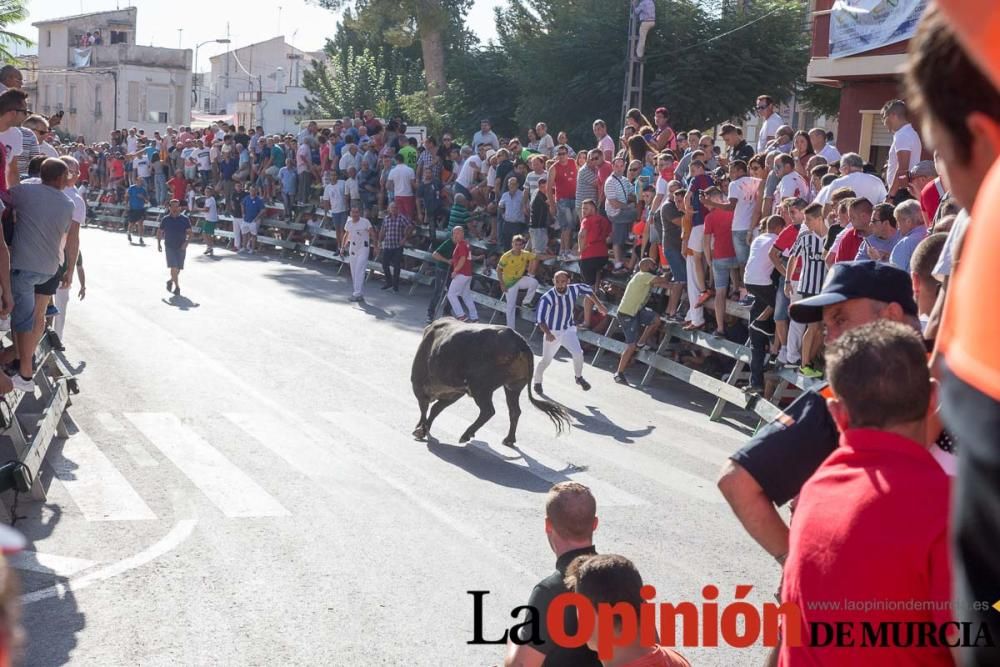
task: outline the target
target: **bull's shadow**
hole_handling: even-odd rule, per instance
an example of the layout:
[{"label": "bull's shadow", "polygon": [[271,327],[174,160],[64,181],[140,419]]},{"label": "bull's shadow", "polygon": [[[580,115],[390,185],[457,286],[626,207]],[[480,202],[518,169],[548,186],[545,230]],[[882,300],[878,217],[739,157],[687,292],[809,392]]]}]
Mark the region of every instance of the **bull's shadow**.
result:
[{"label": "bull's shadow", "polygon": [[[489,445],[478,437],[463,445],[442,442],[433,436],[429,436],[426,441],[427,451],[442,460],[455,466],[484,481],[503,486],[536,493],[547,493],[556,482],[569,481],[568,473],[579,472],[584,468],[569,466],[562,470],[554,470],[545,466],[518,449],[504,447],[505,453],[509,452],[508,456],[502,457],[484,450]],[[523,460],[528,466],[512,465],[505,461]]]},{"label": "bull's shadow", "polygon": [[573,426],[589,433],[608,436],[623,444],[634,444],[635,439],[645,437],[651,434],[656,426],[650,425],[639,429],[629,430],[619,426],[610,420],[597,406],[585,406],[591,414],[585,414],[579,411],[566,407],[567,412],[577,421]]}]

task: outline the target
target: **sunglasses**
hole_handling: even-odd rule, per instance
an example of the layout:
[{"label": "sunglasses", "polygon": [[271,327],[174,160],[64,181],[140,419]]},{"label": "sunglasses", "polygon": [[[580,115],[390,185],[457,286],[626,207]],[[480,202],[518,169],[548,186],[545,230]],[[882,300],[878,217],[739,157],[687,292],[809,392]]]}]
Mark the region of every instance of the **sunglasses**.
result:
[{"label": "sunglasses", "polygon": [[640,170],[637,168],[630,168],[629,167],[628,172],[636,172]]},{"label": "sunglasses", "polygon": [[756,106],[756,109],[759,110],[765,110],[769,107],[766,105],[764,106]]},{"label": "sunglasses", "polygon": [[23,113],[27,115],[32,115],[33,111],[27,108],[17,108],[10,110],[16,112]]}]

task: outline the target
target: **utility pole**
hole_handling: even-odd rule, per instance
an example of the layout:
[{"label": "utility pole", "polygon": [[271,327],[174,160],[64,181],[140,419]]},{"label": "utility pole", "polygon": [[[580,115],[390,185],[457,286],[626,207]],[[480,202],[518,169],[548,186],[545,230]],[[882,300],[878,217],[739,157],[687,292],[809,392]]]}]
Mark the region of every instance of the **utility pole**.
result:
[{"label": "utility pole", "polygon": [[181,29],[177,29],[178,33],[178,48],[182,48],[182,38],[183,28],[179,28]]}]

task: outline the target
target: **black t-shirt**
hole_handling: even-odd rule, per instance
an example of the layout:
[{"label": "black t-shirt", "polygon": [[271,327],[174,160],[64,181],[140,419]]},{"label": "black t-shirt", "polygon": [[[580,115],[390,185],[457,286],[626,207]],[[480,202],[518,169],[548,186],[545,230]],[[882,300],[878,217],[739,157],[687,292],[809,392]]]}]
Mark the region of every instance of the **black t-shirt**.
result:
[{"label": "black t-shirt", "polygon": [[497,182],[501,184],[501,193],[507,191],[507,187],[506,180],[514,169],[514,165],[512,161],[506,160],[497,165],[496,170],[496,176]]},{"label": "black t-shirt", "polygon": [[236,143],[241,144],[246,148],[250,147],[249,146],[250,140],[250,135],[243,133],[238,133],[234,135],[233,139]]},{"label": "black t-shirt", "polygon": [[826,399],[815,391],[805,391],[775,420],[763,428],[741,449],[731,456],[731,460],[743,467],[758,483],[771,501],[780,507],[794,498],[820,465],[838,447],[839,431],[827,408]]},{"label": "black t-shirt", "polygon": [[748,144],[748,142],[744,139],[735,147],[731,149],[729,158],[731,161],[740,160],[747,162],[754,156],[754,148]]},{"label": "black t-shirt", "polygon": [[[585,645],[574,649],[563,648],[551,642],[545,621],[549,606],[558,594],[569,592],[563,581],[567,568],[577,556],[597,553],[594,547],[568,551],[557,559],[555,572],[538,583],[532,591],[528,604],[537,610],[539,636],[544,643],[531,646],[545,655],[544,667],[601,667],[602,665],[596,654]],[[576,610],[569,606],[565,611],[564,626],[568,635],[573,636],[577,631]],[[521,627],[519,636],[522,641],[530,640],[530,629]]]},{"label": "black t-shirt", "polygon": [[824,246],[824,250],[829,251],[832,247],[838,235],[843,231],[843,227],[839,223],[835,223],[829,228]]},{"label": "black t-shirt", "polygon": [[530,222],[529,227],[535,229],[542,229],[547,228],[550,214],[548,204],[547,196],[539,190],[532,200],[530,210]]},{"label": "black t-shirt", "polygon": [[661,234],[662,238],[662,242],[665,248],[671,248],[679,251],[682,249],[681,244],[682,229],[680,225],[671,221],[683,218],[683,214],[674,202],[670,201],[665,204],[661,207],[659,212],[662,230]]}]

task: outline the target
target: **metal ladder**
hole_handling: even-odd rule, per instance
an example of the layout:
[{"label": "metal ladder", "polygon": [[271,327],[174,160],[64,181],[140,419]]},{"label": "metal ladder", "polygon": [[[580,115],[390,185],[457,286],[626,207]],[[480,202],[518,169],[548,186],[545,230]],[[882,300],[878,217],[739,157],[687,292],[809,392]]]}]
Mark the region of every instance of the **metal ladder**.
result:
[{"label": "metal ladder", "polygon": [[636,50],[638,39],[639,22],[630,2],[626,1],[630,15],[629,22],[626,61],[626,74],[623,94],[620,127],[624,128],[627,111],[632,108],[642,109],[642,92],[644,77],[644,61],[636,58]]}]

